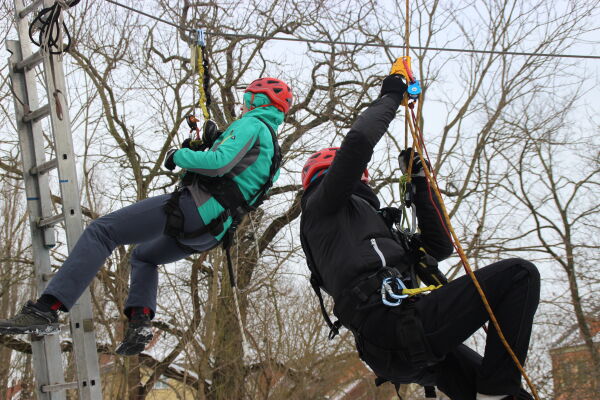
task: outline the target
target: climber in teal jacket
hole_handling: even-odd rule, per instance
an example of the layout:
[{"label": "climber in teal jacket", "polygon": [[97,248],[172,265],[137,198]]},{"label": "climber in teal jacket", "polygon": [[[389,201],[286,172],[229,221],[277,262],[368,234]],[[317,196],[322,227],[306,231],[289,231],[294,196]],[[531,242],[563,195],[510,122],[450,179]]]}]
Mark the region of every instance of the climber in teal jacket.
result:
[{"label": "climber in teal jacket", "polygon": [[[283,121],[284,113],[272,104],[272,100],[265,94],[248,92],[244,93],[244,106],[247,111],[243,113],[242,117],[234,122],[221,134],[208,151],[201,152],[183,148],[171,153],[173,164],[197,175],[213,178],[225,177],[234,181],[238,186],[244,197],[249,203],[253,205],[253,198],[264,183],[270,168],[274,151],[274,145],[269,127],[275,132]],[[224,212],[225,208],[209,193],[203,189],[201,183],[192,182],[186,186],[191,193],[205,226]],[[230,216],[215,239],[220,240],[231,223]],[[279,176],[277,171],[275,179]]]},{"label": "climber in teal jacket", "polygon": [[68,312],[89,285],[105,261],[118,245],[137,244],[131,255],[130,289],[124,312],[130,321],[123,341],[115,352],[121,355],[134,355],[142,351],[152,338],[151,321],[155,313],[158,282],[158,265],[180,260],[195,252],[206,251],[218,245],[232,225],[255,205],[277,177],[280,154],[275,133],[292,105],[291,89],[282,81],[272,78],[260,78],[251,83],[245,91],[242,117],[233,123],[222,133],[218,132],[214,123],[205,125],[206,143],[200,148],[193,147],[189,139],[184,142],[181,149],[169,150],[164,166],[171,171],[178,166],[185,170],[182,181],[175,192],[146,199],[106,215],[92,222],[85,230],[68,257],[36,302],[29,301],[16,316],[0,322],[0,334],[53,334],[59,332],[57,309]]}]

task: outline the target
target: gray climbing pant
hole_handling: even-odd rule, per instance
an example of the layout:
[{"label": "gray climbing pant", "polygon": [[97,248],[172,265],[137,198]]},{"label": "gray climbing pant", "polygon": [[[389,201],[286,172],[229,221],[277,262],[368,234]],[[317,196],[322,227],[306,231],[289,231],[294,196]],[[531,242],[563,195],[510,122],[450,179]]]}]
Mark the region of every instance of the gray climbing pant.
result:
[{"label": "gray climbing pant", "polygon": [[[67,310],[71,308],[89,285],[113,250],[120,245],[137,244],[131,255],[130,289],[125,309],[132,307],[147,307],[156,312],[158,282],[158,265],[169,263],[182,259],[193,253],[187,246],[199,252],[209,250],[218,244],[217,240],[208,233],[193,239],[182,240],[180,245],[177,240],[164,234],[167,216],[163,208],[170,197],[170,193],[143,200],[95,220],[86,228],[66,260],[48,285],[43,294],[51,295],[60,300]],[[178,202],[185,218],[184,231],[189,232],[201,229],[204,225],[190,192],[185,188]]]}]

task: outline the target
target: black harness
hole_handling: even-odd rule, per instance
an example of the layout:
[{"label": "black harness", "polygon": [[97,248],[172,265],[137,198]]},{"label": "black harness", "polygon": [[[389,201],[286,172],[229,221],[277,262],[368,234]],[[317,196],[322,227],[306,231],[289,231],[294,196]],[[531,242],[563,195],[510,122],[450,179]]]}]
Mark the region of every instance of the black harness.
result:
[{"label": "black harness", "polygon": [[[339,334],[339,329],[343,325],[354,334],[358,351],[362,359],[367,352],[373,358],[381,360],[382,365],[390,365],[393,359],[402,361],[418,369],[427,367],[438,361],[431,352],[425,338],[421,321],[417,316],[414,307],[414,303],[419,296],[410,299],[401,305],[401,309],[399,317],[400,324],[397,333],[402,347],[401,351],[392,351],[375,346],[366,341],[360,332],[367,314],[366,309],[378,306],[383,306],[379,297],[382,281],[386,278],[401,278],[406,281],[410,281],[412,287],[418,287],[416,276],[420,276],[418,266],[424,267],[423,263],[425,258],[430,269],[442,274],[437,268],[437,261],[420,250],[418,241],[411,240],[393,227],[395,221],[390,221],[383,212],[378,212],[390,229],[394,238],[406,249],[408,261],[411,266],[408,273],[402,274],[395,268],[383,267],[372,275],[356,283],[335,300],[334,312],[340,319],[332,321],[325,307],[321,291],[325,289],[306,240],[301,233],[301,241],[306,254],[307,265],[311,273],[310,280],[311,286],[318,298],[322,315],[330,330],[328,336],[330,340]],[[383,376],[376,373],[377,377],[375,381],[377,386],[389,381],[393,383],[398,391],[400,384],[410,382],[399,382],[394,376]],[[424,387],[426,396],[435,398],[435,388],[428,382]]]},{"label": "black harness", "polygon": [[[267,193],[273,184],[274,177],[281,164],[282,158],[281,149],[277,140],[275,131],[266,121],[259,117],[255,116],[268,128],[272,139],[274,150],[268,178],[256,193],[249,201],[245,199],[238,185],[231,177],[209,177],[187,171],[180,186],[172,195],[164,207],[167,217],[164,233],[178,240],[179,245],[192,253],[197,251],[182,244],[180,240],[195,238],[208,233],[216,237],[224,231],[224,225],[231,216],[233,222],[221,240],[229,258],[229,249],[234,233],[246,214],[255,210],[262,204]],[[188,232],[184,232],[184,216],[179,206],[179,200],[184,186],[198,185],[218,201],[225,210],[209,223],[199,230]],[[230,266],[230,278],[232,275]]]}]

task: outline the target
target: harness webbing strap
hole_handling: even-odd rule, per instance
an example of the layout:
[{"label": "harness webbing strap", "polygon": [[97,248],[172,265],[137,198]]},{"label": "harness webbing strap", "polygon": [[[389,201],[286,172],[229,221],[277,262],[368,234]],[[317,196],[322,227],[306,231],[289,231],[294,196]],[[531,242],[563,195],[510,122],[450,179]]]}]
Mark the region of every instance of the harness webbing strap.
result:
[{"label": "harness webbing strap", "polygon": [[351,295],[356,296],[361,303],[366,302],[370,296],[381,288],[382,281],[386,278],[399,277],[399,273],[397,273],[394,269],[387,267],[383,267],[374,274],[361,281],[349,291]]},{"label": "harness webbing strap", "polygon": [[281,149],[277,140],[276,134],[273,128],[262,118],[258,116],[253,116],[260,120],[268,129],[271,134],[274,150],[271,162],[269,176],[267,180],[259,190],[254,197],[254,201],[252,206],[253,210],[261,205],[267,192],[273,184],[273,180],[275,175],[277,171],[281,166],[282,158]]},{"label": "harness webbing strap", "polygon": [[224,223],[230,215],[227,211],[222,213],[208,224],[197,230],[189,232],[184,232],[184,217],[179,205],[179,199],[183,190],[176,190],[164,206],[164,209],[168,217],[167,222],[165,226],[164,233],[179,240],[195,238],[207,233],[210,233],[216,236],[222,231]]},{"label": "harness webbing strap", "polygon": [[301,232],[300,238],[306,257],[306,262],[309,269],[311,271],[310,282],[312,288],[318,298],[321,312],[326,323],[330,330],[328,337],[330,340],[339,334],[339,330],[343,324],[338,320],[333,323],[325,307],[325,306],[321,291],[322,280],[317,270],[310,250],[307,242],[302,233]]},{"label": "harness webbing strap", "polygon": [[339,334],[339,330],[342,324],[339,320],[332,322],[325,307],[319,283],[317,279],[314,274],[311,274],[310,282],[312,287],[318,298],[321,312],[330,330],[328,337],[330,340],[334,338]]}]

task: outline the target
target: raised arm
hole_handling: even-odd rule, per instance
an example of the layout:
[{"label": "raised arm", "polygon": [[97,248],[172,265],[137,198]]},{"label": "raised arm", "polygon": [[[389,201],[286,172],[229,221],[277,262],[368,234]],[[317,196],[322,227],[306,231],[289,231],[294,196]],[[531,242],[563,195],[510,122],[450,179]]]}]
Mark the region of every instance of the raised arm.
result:
[{"label": "raised arm", "polygon": [[359,181],[372,156],[374,147],[386,131],[394,117],[406,90],[406,86],[399,75],[391,75],[384,79],[382,86],[382,95],[367,108],[357,119],[344,139],[340,148],[337,152],[333,162],[312,200],[318,202],[322,212],[334,212],[340,204],[348,200],[353,190],[354,185]]}]

